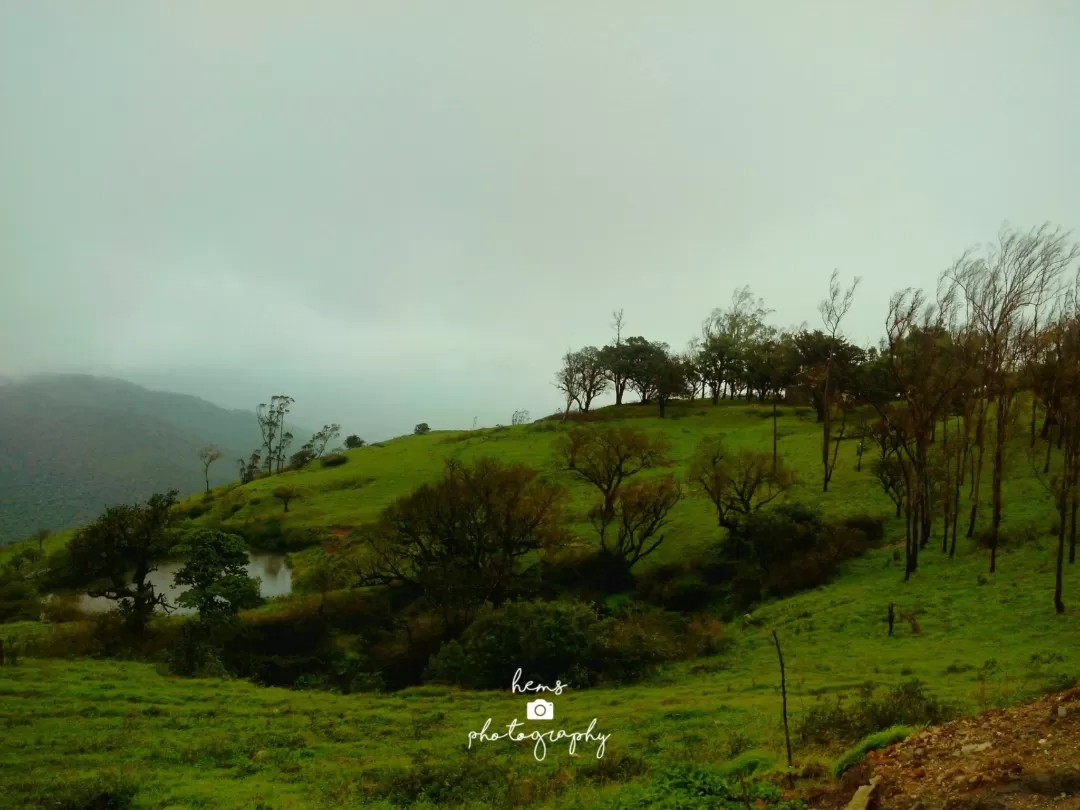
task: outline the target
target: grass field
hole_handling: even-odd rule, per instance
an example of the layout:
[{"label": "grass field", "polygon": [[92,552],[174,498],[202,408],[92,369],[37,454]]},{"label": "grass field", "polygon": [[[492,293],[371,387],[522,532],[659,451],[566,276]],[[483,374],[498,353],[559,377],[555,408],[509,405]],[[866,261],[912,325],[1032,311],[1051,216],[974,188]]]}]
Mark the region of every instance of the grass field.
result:
[{"label": "grass field", "polygon": [[[835,583],[756,609],[749,627],[729,626],[732,644],[722,655],[669,666],[653,679],[632,687],[570,690],[555,698],[555,728],[581,732],[596,717],[598,732],[610,734],[602,761],[588,742],[571,758],[565,741],[550,746],[543,763],[532,758],[531,743],[487,742],[466,750],[468,732],[525,719],[525,698],[504,691],[487,693],[424,686],[386,695],[339,695],[256,687],[243,681],[179,679],[160,674],[152,664],[113,661],[24,659],[18,666],[0,668],[0,807],[75,807],[96,785],[135,791],[133,807],[306,808],[345,806],[636,807],[640,790],[668,767],[692,765],[723,767],[733,751],[749,746],[781,764],[783,744],[777,662],[770,632],[777,630],[785,652],[793,728],[813,703],[874,686],[879,690],[917,676],[934,694],[974,711],[986,705],[1011,703],[1080,675],[1080,627],[1074,606],[1080,597],[1080,567],[1066,569],[1066,615],[1054,614],[1050,505],[1017,449],[1005,494],[1007,528],[1036,527],[1042,538],[1003,553],[996,576],[988,577],[986,555],[965,539],[953,561],[931,545],[907,584],[889,546],[849,563]],[[283,475],[217,496],[215,509],[243,505],[230,519],[247,522],[281,516],[294,527],[351,527],[373,517],[392,499],[437,476],[447,454],[469,459],[489,454],[550,470],[553,433],[532,426],[463,434],[433,433],[350,452],[347,465]],[[844,446],[830,492],[822,496],[817,424],[789,413],[781,419],[781,450],[805,481],[794,497],[818,503],[828,515],[891,514],[892,506],[866,473],[854,472],[854,448]],[[768,447],[771,425],[756,406],[692,406],[683,418],[626,417],[636,426],[668,432],[676,473],[703,434],[728,432],[732,443]],[[671,560],[719,538],[709,505],[690,498],[681,504],[656,561]],[[916,612],[921,633],[899,620],[893,637],[886,635],[886,606]],[[286,516],[269,493],[284,482],[302,489]],[[840,752],[809,749],[796,743],[795,760],[828,762]],[[588,490],[557,473],[572,489],[579,518],[591,500]],[[0,626],[0,636],[23,636],[45,628],[25,624]]]}]

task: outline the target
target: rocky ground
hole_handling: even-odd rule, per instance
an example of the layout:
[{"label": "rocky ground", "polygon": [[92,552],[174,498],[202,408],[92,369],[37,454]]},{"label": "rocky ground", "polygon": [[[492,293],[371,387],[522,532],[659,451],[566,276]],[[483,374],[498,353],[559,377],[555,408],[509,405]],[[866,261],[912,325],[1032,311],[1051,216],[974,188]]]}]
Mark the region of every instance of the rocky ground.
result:
[{"label": "rocky ground", "polygon": [[1072,690],[1008,709],[999,709],[927,729],[883,751],[872,753],[836,785],[809,797],[811,809],[820,810],[995,810],[1041,808],[1080,810],[1080,685]]}]

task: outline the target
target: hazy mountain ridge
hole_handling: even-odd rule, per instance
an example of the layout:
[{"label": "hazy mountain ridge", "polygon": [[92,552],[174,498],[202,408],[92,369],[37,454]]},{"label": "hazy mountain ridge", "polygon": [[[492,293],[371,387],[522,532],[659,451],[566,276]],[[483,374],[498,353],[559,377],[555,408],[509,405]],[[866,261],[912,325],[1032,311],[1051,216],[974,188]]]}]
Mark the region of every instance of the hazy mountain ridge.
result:
[{"label": "hazy mountain ridge", "polygon": [[0,544],[22,537],[41,525],[56,530],[88,522],[107,505],[129,501],[175,487],[183,494],[200,490],[204,486],[202,466],[196,455],[200,446],[216,443],[225,456],[210,467],[211,486],[236,479],[236,458],[248,456],[261,442],[254,412],[224,409],[194,396],[149,390],[123,380],[85,375],[42,375],[22,378],[0,378]]}]

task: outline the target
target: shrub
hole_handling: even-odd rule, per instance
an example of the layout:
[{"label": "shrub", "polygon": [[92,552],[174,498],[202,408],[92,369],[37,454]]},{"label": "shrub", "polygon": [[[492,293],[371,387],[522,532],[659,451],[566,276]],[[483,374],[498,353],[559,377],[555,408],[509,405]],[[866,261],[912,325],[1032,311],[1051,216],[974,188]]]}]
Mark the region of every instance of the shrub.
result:
[{"label": "shrub", "polygon": [[36,589],[27,582],[15,580],[0,585],[0,623],[18,621],[36,621],[40,618],[43,606],[41,598]]},{"label": "shrub", "polygon": [[833,778],[838,778],[849,769],[862,761],[869,752],[884,749],[898,742],[902,741],[914,733],[915,729],[909,726],[896,725],[882,731],[873,733],[865,737],[856,745],[844,752],[833,765],[831,772]]},{"label": "shrub", "polygon": [[[1030,524],[1016,527],[999,527],[998,549],[1014,549],[1038,544],[1042,533],[1036,526]],[[983,529],[975,534],[976,543],[979,548],[987,550],[991,549],[991,541],[992,537],[990,529]]]},{"label": "shrub", "polygon": [[677,765],[666,769],[645,784],[625,788],[605,802],[592,807],[596,810],[606,810],[636,808],[716,808],[720,810],[741,810],[747,806],[777,810],[804,810],[806,803],[799,800],[783,800],[780,788],[768,782],[741,781],[742,772],[716,767],[692,765]]},{"label": "shrub", "polygon": [[340,466],[348,462],[348,457],[343,454],[330,454],[321,459],[321,466],[325,468]]},{"label": "shrub", "polygon": [[833,743],[853,743],[869,735],[889,729],[894,726],[916,726],[946,722],[959,714],[956,708],[926,693],[924,686],[917,678],[898,686],[878,700],[869,695],[850,707],[845,707],[841,696],[833,705],[820,700],[802,717],[797,729],[798,736],[803,743],[826,745]]},{"label": "shrub", "polygon": [[74,596],[54,595],[45,602],[43,616],[46,621],[53,623],[65,623],[85,620],[88,614],[79,607],[78,598]]},{"label": "shrub", "polygon": [[423,435],[429,433],[431,429],[425,421],[424,423],[420,423],[415,426],[413,431],[414,435]]},{"label": "shrub", "polygon": [[574,601],[511,603],[481,615],[465,632],[460,641],[446,642],[429,664],[427,676],[430,680],[476,688],[505,688],[519,666],[523,671],[522,679],[553,685],[558,680],[578,688],[605,681],[633,682],[652,672],[659,663],[716,652],[727,644],[721,624],[706,617],[687,618],[674,613],[633,604],[616,616],[601,617],[591,605]]},{"label": "shrub", "polygon": [[212,509],[204,503],[197,503],[188,507],[184,512],[186,519],[192,520],[202,516]]},{"label": "shrub", "polygon": [[507,688],[517,666],[522,669],[525,682],[531,680],[553,685],[557,680],[578,686],[587,686],[590,680],[588,667],[598,653],[596,641],[603,634],[604,624],[593,608],[581,602],[527,602],[509,604],[499,609],[482,614],[464,633],[460,641],[446,643],[429,664],[429,679],[438,682],[456,683],[465,687],[481,689]]},{"label": "shrub", "polygon": [[737,524],[730,532],[724,547],[725,556],[734,564],[732,587],[737,607],[741,609],[765,596],[784,596],[803,589],[819,586],[829,581],[843,561],[859,555],[870,546],[867,536],[862,530],[826,523],[817,509],[803,504],[791,503],[754,513]]},{"label": "shrub", "polygon": [[54,808],[58,810],[127,810],[135,806],[135,798],[138,791],[136,785],[125,777],[119,777],[112,774],[97,773],[91,776],[75,775],[51,781],[47,787],[45,796],[39,796],[40,806]]},{"label": "shrub", "polygon": [[699,556],[686,561],[667,563],[652,567],[637,577],[636,593],[644,602],[670,610],[684,612],[698,611],[721,598],[727,592],[709,581],[705,561]]},{"label": "shrub", "polygon": [[850,516],[840,521],[841,525],[849,529],[860,531],[864,534],[867,543],[873,546],[882,542],[884,538],[886,521],[884,517],[863,514]]}]

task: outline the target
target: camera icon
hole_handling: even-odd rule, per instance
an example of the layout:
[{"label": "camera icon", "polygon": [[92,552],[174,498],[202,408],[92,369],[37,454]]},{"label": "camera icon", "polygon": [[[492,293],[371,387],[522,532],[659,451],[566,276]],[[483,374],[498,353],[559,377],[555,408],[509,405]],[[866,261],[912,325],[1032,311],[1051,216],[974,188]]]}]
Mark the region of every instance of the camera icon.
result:
[{"label": "camera icon", "polygon": [[526,716],[527,720],[552,720],[554,715],[554,707],[552,702],[542,699],[537,699],[528,703],[526,709]]}]

